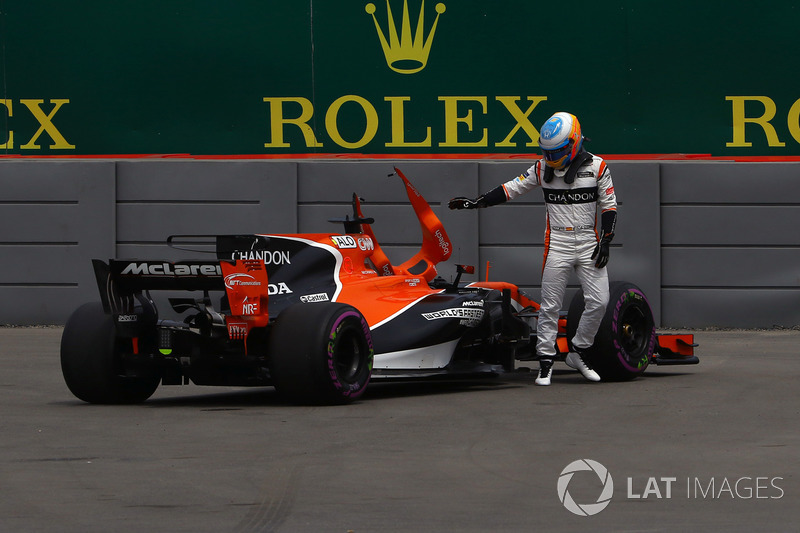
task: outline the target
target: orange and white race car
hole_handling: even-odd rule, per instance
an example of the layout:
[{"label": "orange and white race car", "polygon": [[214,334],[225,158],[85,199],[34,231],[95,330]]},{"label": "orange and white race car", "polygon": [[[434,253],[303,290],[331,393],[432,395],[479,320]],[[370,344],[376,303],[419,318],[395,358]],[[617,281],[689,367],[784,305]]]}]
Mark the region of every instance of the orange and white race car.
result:
[{"label": "orange and white race car", "polygon": [[[61,343],[61,366],[66,383],[75,396],[90,403],[133,403],[147,400],[159,386],[192,382],[199,385],[272,386],[292,401],[306,403],[344,403],[361,397],[371,379],[491,374],[514,371],[516,359],[530,357],[535,341],[535,323],[539,305],[510,282],[460,282],[461,275],[474,269],[459,264],[454,282],[437,277],[436,264],[447,260],[454,248],[443,226],[421,194],[397,168],[423,233],[420,251],[401,265],[392,264],[381,248],[370,225],[375,221],[363,215],[359,196],[353,195],[353,215],[340,219],[345,233],[222,235],[214,237],[215,259],[191,261],[129,260],[93,261],[101,301],[80,306],[66,322]],[[692,335],[657,335],[650,307],[644,294],[633,283],[613,283],[607,312],[589,355],[592,364],[604,380],[632,379],[652,364],[696,364]],[[562,359],[569,351],[567,336],[575,327],[584,302],[578,294],[560,323],[558,345]],[[187,291],[187,297],[169,298],[169,305],[183,320],[162,319],[150,291],[156,290]],[[170,244],[177,244],[181,237],[170,237]]]}]

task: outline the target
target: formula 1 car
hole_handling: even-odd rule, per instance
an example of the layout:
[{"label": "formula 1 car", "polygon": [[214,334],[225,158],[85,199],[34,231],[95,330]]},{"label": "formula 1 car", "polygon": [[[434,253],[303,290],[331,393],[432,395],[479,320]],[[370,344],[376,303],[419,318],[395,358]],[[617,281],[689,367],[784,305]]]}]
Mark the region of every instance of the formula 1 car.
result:
[{"label": "formula 1 car", "polygon": [[[61,343],[61,366],[66,383],[74,396],[89,403],[136,403],[148,399],[159,385],[185,384],[239,386],[274,386],[285,398],[298,403],[345,403],[361,397],[371,379],[497,374],[514,370],[517,358],[530,358],[535,342],[535,322],[539,306],[511,282],[460,282],[463,273],[475,273],[472,267],[458,264],[454,282],[437,277],[436,263],[447,260],[454,248],[443,226],[421,194],[397,168],[423,233],[420,251],[401,265],[392,264],[381,248],[370,225],[375,221],[362,215],[361,198],[353,194],[352,214],[331,222],[343,223],[345,233],[229,235],[214,236],[215,259],[190,261],[130,260],[93,261],[101,302],[81,305],[66,322]],[[642,373],[649,364],[695,364],[692,335],[657,335],[646,296],[632,283],[614,283],[610,303],[594,345],[588,353],[591,363],[605,381],[631,379]],[[560,324],[558,347],[562,359],[566,356],[584,301],[578,293]],[[151,290],[192,291],[185,297],[168,298],[169,304],[182,320],[161,319]],[[176,247],[183,239],[174,235],[167,240]]]}]

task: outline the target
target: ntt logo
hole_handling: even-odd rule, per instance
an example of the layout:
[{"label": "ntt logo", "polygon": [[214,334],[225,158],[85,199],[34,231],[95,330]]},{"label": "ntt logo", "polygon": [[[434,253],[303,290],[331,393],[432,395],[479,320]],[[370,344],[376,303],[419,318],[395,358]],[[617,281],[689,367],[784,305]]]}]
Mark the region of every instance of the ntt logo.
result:
[{"label": "ntt logo", "polygon": [[[560,474],[557,485],[558,496],[565,508],[574,514],[581,516],[592,516],[600,512],[607,507],[611,500],[614,488],[613,480],[606,467],[596,461],[589,459],[579,459],[566,466]],[[570,494],[568,488],[575,473],[581,471],[593,471],[598,477],[603,486],[600,494],[595,502],[580,504],[575,501]]]}]

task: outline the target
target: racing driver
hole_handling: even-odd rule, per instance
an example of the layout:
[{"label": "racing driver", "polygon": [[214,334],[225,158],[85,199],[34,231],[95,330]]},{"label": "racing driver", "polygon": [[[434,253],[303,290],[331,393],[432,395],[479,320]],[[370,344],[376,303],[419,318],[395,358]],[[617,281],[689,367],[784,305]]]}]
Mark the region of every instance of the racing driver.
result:
[{"label": "racing driver", "polygon": [[[474,199],[459,197],[450,200],[449,209],[473,209],[498,205],[541,186],[546,206],[546,222],[541,297],[538,324],[536,354],[531,357],[539,360],[540,367],[536,385],[550,385],[555,354],[559,314],[571,270],[576,272],[584,292],[585,308],[571,343],[573,351],[566,356],[567,365],[579,370],[589,381],[600,381],[600,376],[592,369],[583,352],[592,345],[610,297],[606,265],[609,258],[609,246],[613,238],[617,215],[617,204],[610,172],[603,159],[584,150],[580,123],[574,115],[560,111],[549,118],[541,128],[539,144],[544,156],[521,175]],[[598,203],[601,210],[601,230],[599,236],[595,227]]]}]

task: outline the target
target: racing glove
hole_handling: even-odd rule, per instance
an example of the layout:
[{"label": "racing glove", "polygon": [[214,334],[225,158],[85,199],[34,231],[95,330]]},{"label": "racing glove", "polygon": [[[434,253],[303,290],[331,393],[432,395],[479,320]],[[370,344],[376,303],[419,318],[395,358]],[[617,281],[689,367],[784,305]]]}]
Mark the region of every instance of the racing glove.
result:
[{"label": "racing glove", "polygon": [[507,201],[505,191],[502,186],[499,186],[475,199],[471,199],[464,197],[457,197],[450,200],[448,204],[449,209],[470,209],[483,208],[499,204]]},{"label": "racing glove", "polygon": [[603,236],[596,246],[590,259],[596,259],[595,266],[598,268],[602,268],[606,266],[608,262],[609,258],[609,248],[611,239]]},{"label": "racing glove", "polygon": [[450,200],[448,204],[449,209],[453,210],[460,209],[473,209],[486,207],[485,201],[483,201],[483,197],[479,197],[475,199],[472,199],[464,197],[457,197]]},{"label": "racing glove", "polygon": [[613,239],[617,215],[615,210],[610,210],[602,213],[601,224],[601,229],[602,235],[591,256],[591,260],[596,258],[595,266],[598,268],[604,268],[608,263],[610,251],[610,244]]}]

